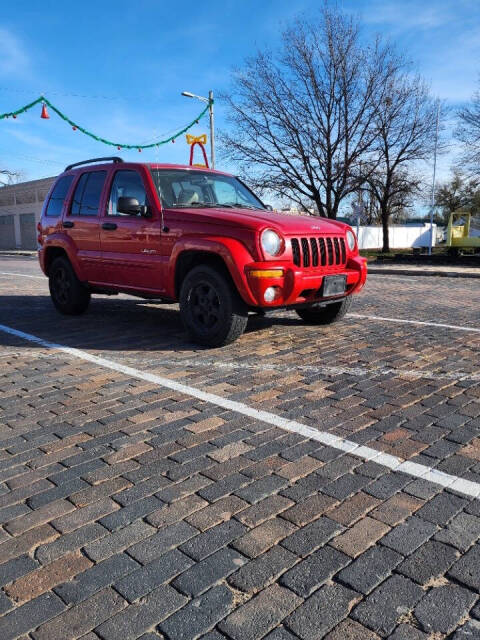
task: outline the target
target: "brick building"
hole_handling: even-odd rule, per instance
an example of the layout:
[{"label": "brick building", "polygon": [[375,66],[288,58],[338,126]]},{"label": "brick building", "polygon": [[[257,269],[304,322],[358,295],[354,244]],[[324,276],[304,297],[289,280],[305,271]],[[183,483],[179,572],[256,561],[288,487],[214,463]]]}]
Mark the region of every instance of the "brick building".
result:
[{"label": "brick building", "polygon": [[30,249],[35,250],[37,246],[37,233],[36,226],[40,218],[43,202],[55,177],[52,177],[10,185],[0,188],[0,250],[17,249]]}]

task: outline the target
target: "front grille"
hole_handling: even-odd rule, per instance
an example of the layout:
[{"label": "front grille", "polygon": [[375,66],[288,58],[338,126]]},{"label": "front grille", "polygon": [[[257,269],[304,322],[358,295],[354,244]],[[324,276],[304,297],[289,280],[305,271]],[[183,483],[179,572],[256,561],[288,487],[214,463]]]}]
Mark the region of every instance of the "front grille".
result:
[{"label": "front grille", "polygon": [[308,238],[303,237],[301,238],[292,238],[291,241],[293,263],[298,267],[345,266],[346,262],[346,247],[344,237],[321,237],[317,238],[313,237]]}]

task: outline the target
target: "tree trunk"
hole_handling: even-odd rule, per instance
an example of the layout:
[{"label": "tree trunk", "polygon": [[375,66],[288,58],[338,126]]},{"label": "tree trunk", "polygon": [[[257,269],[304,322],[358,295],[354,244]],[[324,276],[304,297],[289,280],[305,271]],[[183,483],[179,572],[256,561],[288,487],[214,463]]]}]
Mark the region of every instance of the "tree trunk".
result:
[{"label": "tree trunk", "polygon": [[330,205],[328,211],[328,218],[331,219],[335,220],[337,218],[338,208],[338,204],[335,198],[334,202],[330,201]]},{"label": "tree trunk", "polygon": [[387,210],[382,206],[381,213],[383,233],[383,243],[382,252],[390,252],[389,241],[389,215]]},{"label": "tree trunk", "polygon": [[317,192],[317,195],[313,196],[313,200],[314,200],[317,211],[316,215],[320,216],[324,216],[323,204],[320,196]]}]

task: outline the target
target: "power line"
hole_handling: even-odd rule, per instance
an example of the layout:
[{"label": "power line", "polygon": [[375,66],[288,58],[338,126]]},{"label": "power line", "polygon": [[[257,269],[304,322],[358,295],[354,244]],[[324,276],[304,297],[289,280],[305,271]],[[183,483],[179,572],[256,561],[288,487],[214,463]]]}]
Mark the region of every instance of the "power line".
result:
[{"label": "power line", "polygon": [[10,157],[15,157],[26,160],[39,163],[46,164],[44,163],[62,166],[66,163],[65,162],[53,161],[55,160],[42,159],[27,155],[23,154],[16,153],[12,153],[10,149],[2,148],[0,146],[0,150],[6,154]]},{"label": "power line", "polygon": [[42,103],[42,110],[41,117],[45,119],[50,119],[47,110],[47,106],[72,127],[75,132],[77,130],[95,140],[109,146],[116,146],[119,150],[124,149],[138,149],[138,151],[145,149],[150,149],[171,142],[175,142],[176,138],[185,133],[196,124],[203,117],[213,104],[213,98],[210,98],[206,107],[189,123],[182,128],[166,138],[161,140],[157,140],[149,144],[135,144],[115,142],[99,136],[81,126],[72,120],[50,102],[45,96],[41,95],[37,99],[26,105],[10,112],[0,113],[0,121],[9,117],[16,118],[38,104]]},{"label": "power line", "polygon": [[[92,95],[87,95],[74,93],[58,92],[47,92],[51,95],[65,97],[77,97],[87,99],[116,100],[122,99],[118,96]],[[33,92],[30,90],[17,89],[6,87],[0,87],[0,91],[5,91],[15,93],[30,94]]]}]

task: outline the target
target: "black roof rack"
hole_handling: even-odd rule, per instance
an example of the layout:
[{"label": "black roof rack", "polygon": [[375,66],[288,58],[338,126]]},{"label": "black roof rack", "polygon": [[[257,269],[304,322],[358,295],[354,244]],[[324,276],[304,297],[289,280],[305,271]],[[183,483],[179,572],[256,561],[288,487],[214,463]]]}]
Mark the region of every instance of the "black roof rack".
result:
[{"label": "black roof rack", "polygon": [[117,156],[110,157],[105,157],[95,158],[75,163],[68,165],[65,169],[65,172],[73,168],[78,166],[92,163],[99,162],[111,161],[115,163],[122,163],[123,159]]}]

